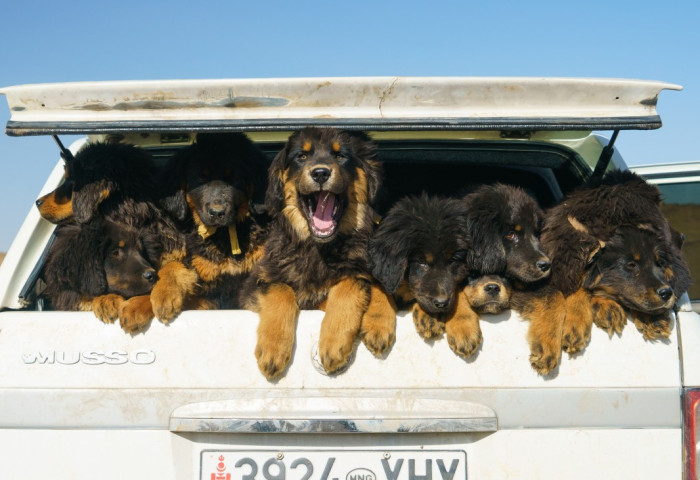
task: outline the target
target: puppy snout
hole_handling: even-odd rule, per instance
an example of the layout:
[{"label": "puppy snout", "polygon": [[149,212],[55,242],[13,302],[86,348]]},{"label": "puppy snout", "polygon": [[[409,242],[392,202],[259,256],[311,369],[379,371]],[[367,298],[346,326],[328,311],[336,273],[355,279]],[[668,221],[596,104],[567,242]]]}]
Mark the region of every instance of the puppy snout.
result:
[{"label": "puppy snout", "polygon": [[536,266],[541,272],[545,273],[549,271],[551,267],[551,263],[547,260],[540,260],[536,262]]},{"label": "puppy snout", "polygon": [[672,296],[673,294],[673,290],[669,287],[663,287],[659,289],[658,289],[656,293],[664,302],[668,301]]},{"label": "puppy snout", "polygon": [[485,292],[490,295],[494,296],[499,294],[501,289],[499,285],[494,283],[488,283],[484,288]]},{"label": "puppy snout", "polygon": [[227,210],[225,205],[219,204],[209,204],[207,207],[207,212],[212,218],[216,218],[221,219],[226,215]]},{"label": "puppy snout", "polygon": [[150,283],[151,283],[155,282],[156,278],[156,271],[153,269],[147,269],[142,275],[145,280]]},{"label": "puppy snout", "polygon": [[448,306],[449,302],[449,297],[443,296],[439,296],[441,297],[435,297],[432,301],[433,304],[435,308],[440,309],[444,309]]},{"label": "puppy snout", "polygon": [[313,180],[320,185],[322,185],[330,178],[331,174],[331,169],[324,167],[317,167],[312,170],[310,174]]}]

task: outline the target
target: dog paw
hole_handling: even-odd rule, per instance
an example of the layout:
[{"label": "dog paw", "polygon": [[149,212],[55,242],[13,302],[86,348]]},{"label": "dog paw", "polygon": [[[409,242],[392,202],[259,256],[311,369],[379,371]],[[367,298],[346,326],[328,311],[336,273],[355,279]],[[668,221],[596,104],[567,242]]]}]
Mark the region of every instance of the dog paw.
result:
[{"label": "dog paw", "polygon": [[178,316],[182,312],[184,303],[184,297],[178,289],[173,289],[159,288],[157,283],[151,293],[151,300],[152,310],[156,318],[164,323],[168,323]]},{"label": "dog paw", "polygon": [[413,308],[413,318],[416,329],[419,335],[425,339],[429,339],[441,336],[445,330],[445,323],[442,321],[428,314],[416,303]]},{"label": "dog paw", "polygon": [[255,350],[255,354],[259,369],[264,376],[269,380],[273,380],[281,375],[287,367],[291,359],[292,352],[292,348],[286,348],[281,345],[276,346],[273,348],[266,348],[258,343]]},{"label": "dog paw", "polygon": [[562,340],[562,349],[567,353],[571,355],[575,354],[584,350],[589,342],[590,341],[591,329],[590,325],[576,324],[565,325]]},{"label": "dog paw", "polygon": [[638,313],[631,316],[637,328],[642,334],[645,340],[652,340],[666,339],[670,337],[672,323],[669,312],[659,315],[650,315]]},{"label": "dog paw", "polygon": [[360,333],[361,338],[367,349],[374,355],[379,357],[385,354],[393,345],[395,341],[396,317],[393,310],[384,315],[366,314],[362,321],[362,325]]},{"label": "dog paw", "polygon": [[325,371],[330,374],[338,371],[345,367],[349,360],[354,348],[354,335],[335,335],[331,336],[322,337],[319,342],[319,355],[321,363]]},{"label": "dog paw", "polygon": [[608,299],[597,297],[592,298],[593,321],[598,327],[607,332],[610,337],[615,333],[621,334],[627,321],[624,309],[616,302]]},{"label": "dog paw", "polygon": [[477,320],[476,325],[471,325],[461,322],[448,321],[445,326],[447,340],[448,344],[455,354],[467,359],[475,353],[482,342],[482,334]]},{"label": "dog paw", "polygon": [[142,296],[136,296],[124,301],[119,308],[119,314],[120,326],[126,333],[133,334],[139,333],[148,326],[153,317],[153,311],[151,305],[151,298],[147,295]]},{"label": "dog paw", "polygon": [[119,316],[119,307],[124,300],[121,296],[114,294],[106,294],[93,299],[92,306],[93,311],[96,317],[105,323],[113,323]]},{"label": "dog paw", "polygon": [[550,374],[559,364],[561,353],[560,349],[545,348],[541,343],[536,342],[531,345],[531,353],[529,357],[530,362],[533,369],[543,376]]}]

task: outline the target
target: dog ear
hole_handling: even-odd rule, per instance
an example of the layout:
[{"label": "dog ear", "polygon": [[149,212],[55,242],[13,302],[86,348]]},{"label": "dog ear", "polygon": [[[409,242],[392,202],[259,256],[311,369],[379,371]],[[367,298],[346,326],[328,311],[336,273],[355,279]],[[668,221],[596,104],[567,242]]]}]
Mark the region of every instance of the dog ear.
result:
[{"label": "dog ear", "polygon": [[470,245],[467,256],[467,263],[469,270],[481,272],[482,274],[493,273],[497,274],[504,273],[506,269],[506,253],[501,234],[495,219],[486,219],[469,217],[467,223],[468,238],[470,239]]},{"label": "dog ear", "polygon": [[354,152],[358,159],[367,179],[367,186],[368,202],[373,204],[382,183],[383,175],[382,164],[376,158],[377,146],[372,140],[369,135],[361,131],[344,131],[343,133],[352,139],[353,148]]},{"label": "dog ear", "polygon": [[268,172],[268,176],[267,187],[265,191],[265,203],[268,213],[272,215],[280,212],[284,205],[284,186],[283,175],[288,151],[289,141],[285,146],[275,157],[271,163]]},{"label": "dog ear", "polygon": [[107,285],[103,267],[106,244],[105,232],[101,225],[93,223],[85,225],[68,225],[57,230],[56,238],[51,248],[47,262],[45,275],[47,283],[55,284],[54,290],[60,290],[77,292],[82,296],[94,297],[106,293]]},{"label": "dog ear", "polygon": [[80,224],[84,224],[92,220],[101,203],[108,198],[116,190],[114,184],[105,179],[101,179],[81,186],[75,184],[73,192],[72,199],[73,212],[76,222]]},{"label": "dog ear", "polygon": [[602,271],[597,263],[598,262],[594,262],[589,269],[586,274],[584,279],[583,288],[589,290],[594,289],[599,283],[602,278]]},{"label": "dog ear", "polygon": [[189,210],[186,200],[184,191],[180,189],[173,193],[162,198],[159,202],[161,207],[172,217],[180,221],[184,221],[187,217]]},{"label": "dog ear", "polygon": [[411,223],[410,215],[402,209],[401,202],[389,211],[387,215],[381,222],[369,241],[369,265],[372,274],[389,293],[395,293],[405,275],[411,248],[411,230],[405,227]]}]

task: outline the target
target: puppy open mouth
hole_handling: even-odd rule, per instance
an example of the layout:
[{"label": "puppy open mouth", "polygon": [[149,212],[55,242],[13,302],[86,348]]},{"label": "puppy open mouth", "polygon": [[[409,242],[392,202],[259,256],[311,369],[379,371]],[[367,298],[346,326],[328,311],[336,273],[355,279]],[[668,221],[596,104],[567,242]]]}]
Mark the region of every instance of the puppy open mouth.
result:
[{"label": "puppy open mouth", "polygon": [[328,191],[322,191],[307,195],[302,197],[302,209],[307,219],[311,233],[315,237],[321,239],[328,239],[336,233],[344,208],[342,198]]}]

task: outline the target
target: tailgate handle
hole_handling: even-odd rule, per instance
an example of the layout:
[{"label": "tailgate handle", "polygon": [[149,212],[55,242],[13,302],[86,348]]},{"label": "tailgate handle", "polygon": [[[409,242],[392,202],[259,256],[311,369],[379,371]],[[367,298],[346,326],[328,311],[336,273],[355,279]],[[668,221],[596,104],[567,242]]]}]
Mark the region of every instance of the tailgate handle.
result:
[{"label": "tailgate handle", "polygon": [[492,409],[484,405],[467,401],[432,399],[325,397],[242,399],[196,403],[184,405],[173,411],[170,418],[170,432],[213,433],[410,433],[493,432],[497,430],[497,416]]}]

